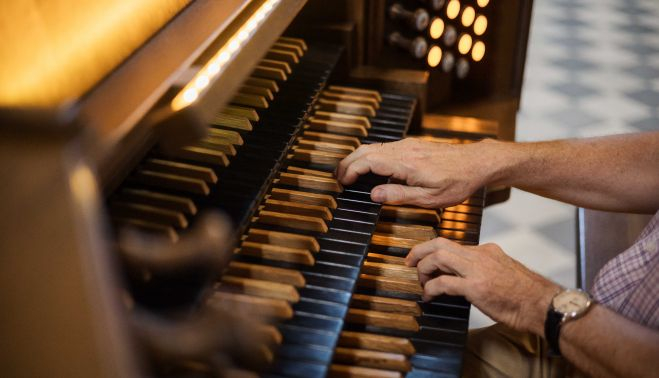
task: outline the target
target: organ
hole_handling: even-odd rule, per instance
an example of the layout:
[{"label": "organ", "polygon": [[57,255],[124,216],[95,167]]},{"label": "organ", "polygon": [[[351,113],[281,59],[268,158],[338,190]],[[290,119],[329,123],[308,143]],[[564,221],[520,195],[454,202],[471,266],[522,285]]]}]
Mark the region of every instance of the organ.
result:
[{"label": "organ", "polygon": [[520,91],[531,3],[518,1],[425,1],[179,0],[130,3],[106,0],[73,5],[63,2],[2,4],[4,46],[0,98],[0,160],[5,183],[0,190],[4,216],[1,221],[3,337],[2,369],[9,376],[300,376],[396,377],[459,376],[471,305],[462,298],[443,296],[426,303],[414,269],[404,265],[404,256],[413,245],[440,236],[473,246],[478,243],[483,206],[506,199],[506,188],[483,188],[460,205],[434,210],[372,203],[369,190],[389,179],[368,174],[346,188],[333,177],[335,165],[362,144],[383,143],[410,137],[448,143],[466,143],[486,137],[512,138]]}]

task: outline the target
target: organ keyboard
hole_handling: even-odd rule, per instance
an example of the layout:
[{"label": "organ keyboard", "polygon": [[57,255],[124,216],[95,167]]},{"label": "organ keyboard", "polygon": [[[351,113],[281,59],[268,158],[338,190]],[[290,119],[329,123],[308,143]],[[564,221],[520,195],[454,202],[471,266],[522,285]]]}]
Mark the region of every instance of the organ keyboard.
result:
[{"label": "organ keyboard", "polygon": [[[372,203],[371,189],[389,180],[369,173],[345,188],[333,175],[338,163],[361,145],[384,143],[414,136],[445,143],[463,143],[497,135],[489,122],[454,116],[449,122],[424,116],[427,77],[417,80],[420,72],[355,68],[354,60],[365,62],[350,36],[365,35],[327,16],[319,30],[311,26],[318,16],[318,3],[293,0],[235,0],[223,5],[199,0],[171,5],[180,12],[139,50],[87,92],[54,100],[55,108],[32,108],[32,103],[8,106],[0,96],[2,127],[0,154],[4,169],[17,179],[0,198],[18,197],[17,204],[7,203],[10,214],[27,207],[25,222],[45,225],[34,230],[32,239],[19,232],[25,223],[3,227],[3,242],[11,257],[1,277],[17,276],[18,290],[3,298],[2,308],[16,308],[2,329],[10,340],[43,338],[38,354],[45,363],[36,367],[29,363],[28,348],[21,345],[5,356],[8,375],[98,376],[355,377],[452,377],[460,375],[471,305],[463,298],[443,296],[424,303],[415,268],[405,266],[404,257],[415,244],[441,236],[469,246],[478,244],[482,212],[488,194],[483,188],[461,204],[441,210]],[[414,33],[423,33],[429,24],[398,22],[411,15],[407,1],[380,15],[397,20],[395,27],[414,26]],[[167,42],[183,33],[200,46],[174,47]],[[54,201],[30,208],[33,197],[48,190]],[[381,9],[370,1],[346,2],[346,8]],[[444,7],[440,2],[426,2],[433,9],[415,11],[427,18]],[[49,314],[40,329],[28,326],[43,312]],[[159,51],[162,61],[145,58],[145,51]],[[351,15],[359,28],[366,28],[358,12]],[[57,278],[41,279],[52,268]],[[195,19],[213,24],[196,26]],[[77,341],[61,335],[78,334]],[[73,360],[85,361],[75,370]],[[47,132],[35,125],[50,124]],[[33,179],[17,172],[33,172]],[[87,132],[94,128],[99,139]]]}]

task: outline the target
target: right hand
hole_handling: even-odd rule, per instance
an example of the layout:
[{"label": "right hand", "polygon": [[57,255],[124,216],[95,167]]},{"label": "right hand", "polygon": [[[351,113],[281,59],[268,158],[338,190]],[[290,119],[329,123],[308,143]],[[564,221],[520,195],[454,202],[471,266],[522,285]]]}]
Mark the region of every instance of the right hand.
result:
[{"label": "right hand", "polygon": [[380,144],[363,145],[340,162],[337,169],[337,176],[341,183],[348,185],[354,183],[359,176],[370,172],[389,177],[406,184],[386,184],[375,187],[370,194],[373,201],[391,204],[406,204],[429,208],[439,208],[459,204],[479,188],[489,183],[495,177],[497,162],[502,159],[496,153],[492,155],[487,152],[500,143],[489,140],[471,144],[457,145],[430,142],[417,139],[406,139],[396,142]]}]

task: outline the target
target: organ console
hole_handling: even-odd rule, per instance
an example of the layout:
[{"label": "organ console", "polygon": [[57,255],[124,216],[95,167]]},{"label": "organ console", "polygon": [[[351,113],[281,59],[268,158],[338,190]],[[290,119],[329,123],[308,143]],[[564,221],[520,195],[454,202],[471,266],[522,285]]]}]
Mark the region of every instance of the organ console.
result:
[{"label": "organ console", "polygon": [[413,137],[444,143],[466,143],[487,137],[513,138],[530,16],[530,2],[511,0],[390,1],[254,0],[179,0],[132,2],[109,0],[75,3],[56,0],[44,3],[6,2],[0,5],[3,35],[0,101],[0,166],[5,179],[0,191],[4,217],[0,220],[2,368],[4,376],[52,376],[391,377],[459,376],[471,305],[463,298],[444,296],[423,303],[415,269],[405,266],[404,257],[412,246],[439,236],[472,246],[478,243],[483,206],[506,198],[506,189],[483,188],[461,204],[441,210],[373,203],[369,191],[389,178],[370,174],[345,187],[334,178],[335,165],[362,144],[382,143]]}]

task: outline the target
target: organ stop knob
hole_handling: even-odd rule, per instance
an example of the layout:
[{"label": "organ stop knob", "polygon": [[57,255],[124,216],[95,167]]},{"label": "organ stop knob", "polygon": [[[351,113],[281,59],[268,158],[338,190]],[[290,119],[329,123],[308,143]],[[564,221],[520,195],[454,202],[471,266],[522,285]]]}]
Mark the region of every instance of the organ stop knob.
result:
[{"label": "organ stop knob", "polygon": [[418,59],[424,58],[426,54],[428,49],[428,45],[426,41],[423,37],[418,37],[411,39],[403,37],[399,32],[394,32],[390,34],[388,39],[390,44],[401,48],[406,50],[414,57]]},{"label": "organ stop knob", "polygon": [[428,13],[424,8],[419,8],[414,11],[410,11],[406,9],[399,3],[394,3],[389,9],[389,14],[392,19],[397,20],[401,20],[408,24],[408,26],[417,31],[422,31],[426,29],[429,23],[430,18]]}]

